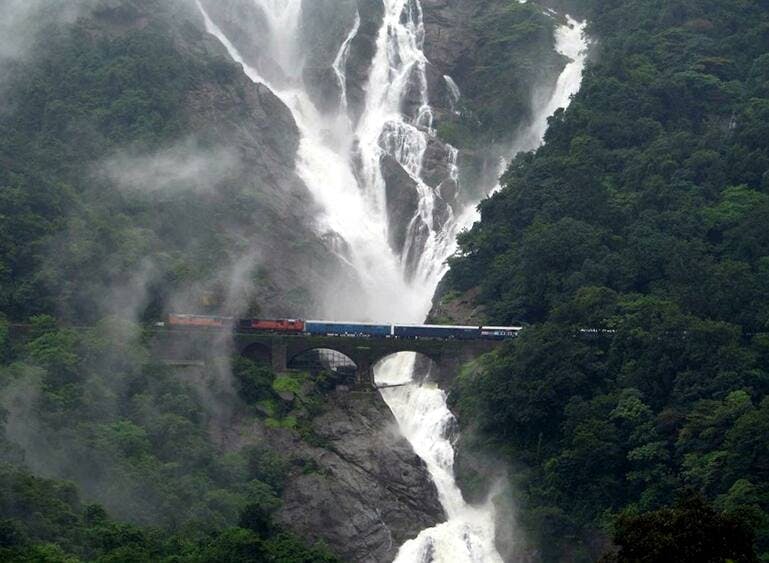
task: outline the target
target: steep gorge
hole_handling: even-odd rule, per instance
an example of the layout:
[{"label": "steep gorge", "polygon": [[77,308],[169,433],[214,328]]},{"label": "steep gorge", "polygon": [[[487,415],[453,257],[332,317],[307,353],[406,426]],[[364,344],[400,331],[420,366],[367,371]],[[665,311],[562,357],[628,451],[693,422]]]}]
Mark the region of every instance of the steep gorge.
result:
[{"label": "steep gorge", "polygon": [[[460,151],[437,135],[443,124],[468,124],[462,113],[474,103],[463,105],[460,85],[425,57],[425,13],[420,2],[385,1],[382,21],[369,67],[363,107],[346,97],[361,86],[349,81],[344,62],[362,59],[354,41],[361,28],[360,6],[347,6],[353,17],[340,10],[339,25],[317,18],[336,38],[326,46],[318,37],[317,20],[303,18],[304,8],[299,1],[278,6],[267,1],[238,6],[251,12],[248,17],[232,17],[232,7],[223,16],[212,2],[200,2],[208,31],[219,39],[255,82],[267,84],[288,105],[298,122],[302,140],[296,163],[301,176],[324,210],[328,236],[345,241],[339,255],[350,264],[349,279],[334,280],[346,288],[344,299],[332,298],[331,318],[420,322],[427,313],[433,291],[444,273],[444,260],[453,252],[455,233],[473,219],[472,203],[493,190],[505,161],[517,151],[534,149],[541,141],[548,114],[567,103],[579,85],[584,57],[583,28],[572,21],[562,22],[554,54],[571,57],[557,84],[548,86],[541,76],[530,76],[527,91],[531,105],[521,115],[531,115],[530,124],[521,118],[515,130],[499,138],[483,133],[481,120],[472,125],[466,141],[473,149]],[[451,415],[444,411],[431,439],[446,441],[445,459],[431,465],[430,455],[421,451],[435,479],[438,468],[447,475],[438,482],[438,492],[453,527],[437,528],[400,552],[400,560],[442,559],[446,557],[495,560],[494,508],[474,509],[465,506],[453,481],[451,446],[444,436]],[[378,376],[384,380],[412,375],[413,364],[406,358],[380,366]],[[446,66],[477,50],[481,38],[473,37],[463,51],[448,52],[446,43],[433,49]],[[258,19],[266,26],[268,47],[251,51],[247,22]],[[397,391],[384,394],[400,423],[405,424],[402,409],[422,409],[397,396],[411,391]],[[303,54],[303,36],[315,37],[321,53]],[[468,6],[458,5],[449,11],[455,20],[465,22]],[[307,85],[308,77],[325,76],[328,80],[325,88]],[[445,405],[445,396],[433,393],[432,409]],[[441,39],[440,25],[433,26],[432,37]],[[464,34],[478,33],[477,28],[464,26]],[[463,537],[464,541],[452,546],[450,538]],[[447,5],[438,3],[429,7],[445,11]],[[540,44],[534,51],[546,51]]]},{"label": "steep gorge", "polygon": [[[108,93],[119,75],[125,98],[115,105],[114,129],[104,132],[102,107],[82,109],[90,100],[75,99],[60,119],[55,102],[24,110],[61,120],[58,141],[65,155],[59,176],[73,183],[81,201],[98,202],[97,211],[74,202],[62,212],[63,236],[47,238],[44,268],[59,299],[55,309],[72,322],[88,322],[106,313],[153,321],[169,310],[410,322],[422,322],[455,245],[455,235],[475,218],[473,205],[492,190],[517,137],[543,114],[534,99],[549,98],[566,61],[554,49],[553,30],[565,23],[534,5],[482,2],[336,0],[156,2],[108,0],[78,18],[67,53],[102,49],[103,62],[83,61],[105,76],[98,86]],[[466,526],[468,509],[453,479],[450,427],[453,423],[441,390],[413,388],[437,417],[434,435],[421,437],[427,450],[434,439],[445,452],[444,481],[438,489],[430,478],[437,464],[398,433],[382,396],[327,392],[321,412],[308,413],[297,399],[283,401],[312,437],[263,421],[236,402],[226,368],[216,370],[217,355],[229,352],[226,345],[212,352],[205,369],[175,374],[198,389],[211,435],[225,451],[237,451],[247,442],[283,452],[290,463],[278,521],[307,538],[324,540],[339,556],[356,561],[392,561],[404,541],[421,537],[401,553],[402,560],[443,556],[452,547],[429,529],[459,514],[458,527]],[[160,76],[170,79],[178,91],[172,118],[136,96],[134,89]],[[486,507],[481,530],[467,528],[467,556],[495,560],[493,509]],[[501,14],[537,29],[499,47],[486,29],[485,21]],[[75,466],[53,468],[37,450],[33,441],[21,443],[31,465],[46,475],[89,483]],[[514,91],[516,111],[479,114],[479,109],[501,89]],[[160,68],[112,69],[114,53],[152,57]],[[84,490],[118,512],[121,505],[106,494],[110,471],[100,468],[105,477]],[[382,377],[411,377],[413,360],[400,357]],[[395,393],[386,398],[401,425],[410,397]],[[115,216],[121,235],[107,238],[101,226]],[[13,412],[11,423],[36,416],[29,407]],[[39,154],[15,160],[14,167],[29,167]],[[220,411],[210,392],[234,403]],[[485,80],[499,70],[501,78],[488,87]],[[68,66],[62,66],[61,84],[67,85]],[[527,64],[504,66],[518,56]],[[487,131],[489,122],[500,123],[499,131]],[[545,65],[533,64],[545,52]],[[165,102],[165,91],[153,96]]]}]

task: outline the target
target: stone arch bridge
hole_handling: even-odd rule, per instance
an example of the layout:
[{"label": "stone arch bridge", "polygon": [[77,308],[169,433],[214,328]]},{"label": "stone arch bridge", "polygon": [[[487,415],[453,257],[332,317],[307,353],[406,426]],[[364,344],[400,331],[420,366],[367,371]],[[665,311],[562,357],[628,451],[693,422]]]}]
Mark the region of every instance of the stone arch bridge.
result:
[{"label": "stone arch bridge", "polygon": [[345,355],[355,364],[356,382],[361,386],[374,387],[374,366],[380,361],[394,354],[404,352],[415,352],[432,360],[438,371],[438,378],[451,377],[457,374],[462,365],[501,346],[505,342],[491,340],[434,339],[430,338],[416,339],[337,336],[285,335],[269,333],[236,333],[230,343],[227,332],[184,329],[168,329],[156,332],[154,339],[159,352],[166,355],[169,361],[195,361],[217,346],[234,346],[232,351],[244,356],[256,358],[269,362],[276,372],[285,372],[293,360],[303,354],[315,350],[331,350]]}]

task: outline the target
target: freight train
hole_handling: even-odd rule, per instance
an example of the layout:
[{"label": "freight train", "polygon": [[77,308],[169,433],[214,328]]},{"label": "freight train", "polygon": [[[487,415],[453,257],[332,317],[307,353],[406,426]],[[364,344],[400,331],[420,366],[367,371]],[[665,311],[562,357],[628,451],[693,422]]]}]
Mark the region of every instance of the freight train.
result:
[{"label": "freight train", "polygon": [[230,317],[178,314],[170,314],[166,325],[171,327],[209,329],[228,329],[240,332],[259,332],[285,334],[326,336],[362,337],[417,339],[426,338],[471,340],[475,339],[494,340],[503,340],[515,337],[522,327],[518,326],[463,326],[441,325],[399,325],[358,323],[289,319],[268,320],[264,319],[238,319]]}]

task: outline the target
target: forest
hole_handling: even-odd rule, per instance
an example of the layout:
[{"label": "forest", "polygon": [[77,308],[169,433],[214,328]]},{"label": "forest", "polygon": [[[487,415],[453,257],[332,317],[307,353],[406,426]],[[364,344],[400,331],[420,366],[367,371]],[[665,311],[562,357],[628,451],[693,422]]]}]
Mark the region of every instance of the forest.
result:
[{"label": "forest", "polygon": [[[569,108],[552,117],[544,146],[535,153],[518,155],[503,177],[504,189],[481,205],[482,221],[461,236],[461,251],[451,261],[448,300],[471,289],[491,322],[529,326],[517,342],[464,372],[451,395],[472,452],[489,454],[509,464],[523,527],[535,538],[545,560],[561,560],[680,561],[769,560],[769,370],[769,54],[769,4],[760,0],[636,1],[580,2],[595,42],[582,88]],[[464,478],[469,487],[478,481],[477,468],[467,463]],[[717,549],[707,537],[720,537]]]},{"label": "forest", "polygon": [[[490,458],[506,466],[521,529],[527,537],[529,555],[547,561],[769,561],[769,140],[769,2],[765,0],[565,0],[548,2],[587,19],[594,43],[580,94],[552,119],[543,148],[517,157],[503,176],[504,189],[481,205],[482,221],[460,237],[460,252],[451,260],[444,300],[471,292],[489,323],[526,325],[519,340],[465,368],[449,395],[463,430],[458,467],[467,496],[481,498],[490,477],[472,458]],[[307,442],[317,439],[281,402],[282,383],[267,367],[239,359],[230,396],[211,395],[205,382],[182,381],[150,355],[142,322],[158,320],[167,294],[207,279],[225,262],[237,238],[216,228],[211,218],[234,217],[241,228],[264,202],[225,181],[233,198],[136,197],[116,190],[92,167],[118,150],[155,150],[199,130],[185,109],[190,92],[214,85],[240,96],[237,66],[209,54],[178,48],[178,39],[160,16],[142,29],[102,35],[87,21],[43,29],[35,56],[2,67],[0,137],[0,559],[7,561],[336,561],[326,546],[294,536],[274,520],[288,471],[315,472],[314,466],[290,467],[280,452],[252,445],[223,455],[209,433],[226,404],[237,403],[247,415],[296,430]],[[524,115],[521,87],[490,97],[523,63],[512,59],[478,71],[471,114],[485,127],[505,126]],[[533,8],[517,8],[532,18],[510,30],[504,17],[477,23],[486,29],[480,59],[499,59],[510,45],[550,31]],[[110,292],[150,256],[161,266],[132,323],[110,316],[126,295]],[[461,124],[440,132],[446,139],[471,144],[482,134]],[[174,3],[146,0],[161,12]],[[196,142],[209,149],[216,142],[203,135]]]},{"label": "forest", "polygon": [[[102,33],[89,18],[67,26],[54,21],[38,31],[31,56],[5,63],[0,101],[0,443],[0,561],[265,561],[298,562],[337,561],[323,545],[311,546],[273,521],[288,470],[288,461],[271,449],[253,445],[224,455],[209,432],[227,404],[253,415],[256,400],[266,401],[274,412],[282,407],[274,389],[275,375],[268,368],[239,362],[230,396],[211,396],[210,384],[181,379],[151,356],[141,325],[109,314],[159,319],[157,296],[210,275],[221,265],[210,256],[227,256],[225,237],[201,223],[191,247],[188,226],[213,209],[230,217],[255,205],[254,199],[189,201],[182,207],[173,196],[160,201],[109,189],[109,180],[93,165],[119,150],[154,150],[194,132],[185,104],[190,91],[210,83],[233,89],[238,68],[222,59],[179,49],[164,11],[174,11],[173,2],[124,3],[122,17],[133,16],[134,4],[157,9],[159,16],[143,29],[122,33]],[[112,291],[125,283],[125,272],[139,271],[150,254],[165,268],[147,301],[133,311],[132,296]],[[221,375],[230,359],[223,352],[212,361],[223,363]],[[281,411],[267,420],[281,425]],[[227,386],[216,385],[212,392],[227,392]],[[128,297],[128,309],[120,310],[121,300]]]},{"label": "forest", "polygon": [[[296,423],[282,413],[278,391],[292,383],[277,381],[271,370],[244,359],[234,366],[235,385],[230,394],[192,378],[183,379],[150,356],[141,326],[110,318],[87,331],[59,328],[53,316],[34,316],[25,338],[11,338],[8,322],[0,323],[0,351],[4,365],[0,370],[4,409],[0,413],[5,428],[0,441],[0,558],[4,561],[252,561],[309,562],[338,560],[322,545],[311,547],[273,521],[290,466],[287,460],[277,451],[255,444],[224,454],[209,432],[226,413],[242,402],[252,417],[256,402],[272,405],[268,424]],[[107,499],[106,506],[86,502],[82,497]],[[64,476],[66,480],[39,478],[39,474]],[[209,396],[218,389],[221,396]]]}]

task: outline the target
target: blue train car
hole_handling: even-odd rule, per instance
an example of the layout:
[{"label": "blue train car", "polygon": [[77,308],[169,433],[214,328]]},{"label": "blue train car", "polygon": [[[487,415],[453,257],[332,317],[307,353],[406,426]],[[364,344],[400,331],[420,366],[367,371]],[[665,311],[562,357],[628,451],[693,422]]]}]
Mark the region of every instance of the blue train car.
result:
[{"label": "blue train car", "polygon": [[502,340],[513,338],[517,336],[522,327],[508,327],[484,326],[481,329],[481,337],[485,339]]},{"label": "blue train car", "polygon": [[467,326],[435,325],[395,325],[393,328],[393,335],[400,338],[416,338],[469,339],[476,339],[481,338],[481,327]]},{"label": "blue train car", "polygon": [[305,332],[315,335],[352,336],[387,337],[391,335],[393,328],[389,325],[379,325],[360,323],[332,322],[323,321],[305,321]]}]

